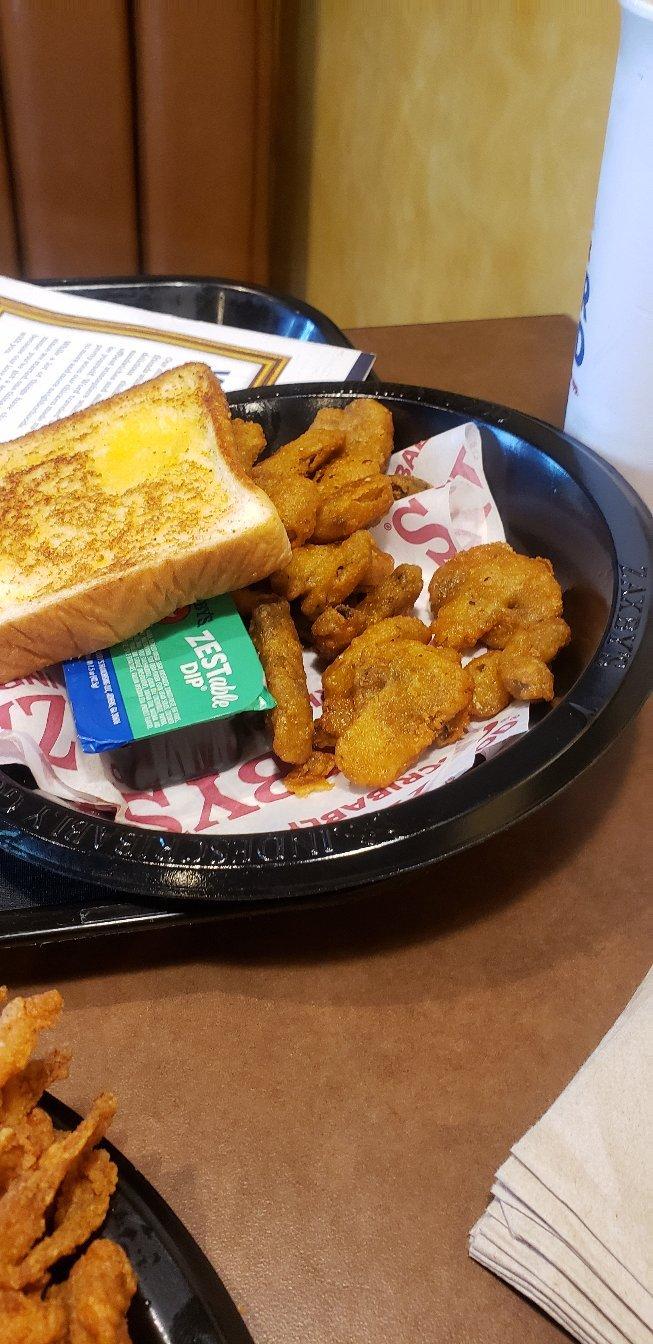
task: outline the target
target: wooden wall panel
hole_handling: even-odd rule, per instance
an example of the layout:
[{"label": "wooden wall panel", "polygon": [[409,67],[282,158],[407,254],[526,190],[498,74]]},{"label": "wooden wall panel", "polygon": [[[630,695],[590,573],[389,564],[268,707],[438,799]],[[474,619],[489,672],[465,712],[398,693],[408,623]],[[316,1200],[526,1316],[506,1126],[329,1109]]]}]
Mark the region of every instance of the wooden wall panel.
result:
[{"label": "wooden wall panel", "polygon": [[3,128],[0,121],[0,274],[18,275],[19,267],[15,233],[11,183],[8,166]]},{"label": "wooden wall panel", "polygon": [[0,26],[3,54],[3,77],[8,137],[12,158],[25,274],[30,277],[135,273],[139,265],[136,214],[127,0],[0,0]]},{"label": "wooden wall panel", "polygon": [[137,61],[138,125],[143,258],[146,272],[212,273],[265,282],[268,270],[268,209],[270,104],[276,6],[273,0],[195,0],[191,5],[168,0],[135,0],[135,34]]}]

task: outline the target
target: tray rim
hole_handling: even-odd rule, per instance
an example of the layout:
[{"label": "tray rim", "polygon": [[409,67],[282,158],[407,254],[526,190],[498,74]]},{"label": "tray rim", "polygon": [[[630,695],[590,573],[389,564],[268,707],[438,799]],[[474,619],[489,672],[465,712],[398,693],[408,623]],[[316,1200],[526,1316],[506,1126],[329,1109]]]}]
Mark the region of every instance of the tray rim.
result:
[{"label": "tray rim", "polygon": [[[40,279],[29,282],[43,287],[65,292],[69,290],[75,292],[112,287],[158,289],[171,286],[186,287],[197,285],[208,285],[243,293],[258,294],[282,304],[292,312],[311,321],[315,327],[325,338],[323,343],[353,349],[353,344],[340,327],[318,308],[304,301],[258,284],[205,275],[169,275],[164,273],[139,277],[120,276],[86,277],[68,277],[56,279]],[[85,297],[95,297],[92,293]]]},{"label": "tray rim", "polygon": [[[251,884],[263,879],[266,898],[275,901],[353,888],[425,866],[505,829],[561,791],[606,748],[647,698],[653,630],[650,614],[636,633],[633,651],[625,668],[607,670],[613,690],[597,704],[592,704],[592,685],[618,610],[619,588],[615,584],[612,607],[601,646],[569,695],[509,750],[428,797],[415,799],[363,818],[295,831],[272,831],[229,836],[179,836],[112,823],[97,823],[97,827],[115,828],[113,849],[106,836],[95,842],[95,854],[79,850],[62,833],[80,816],[57,802],[40,806],[52,815],[51,838],[15,825],[8,816],[20,816],[21,797],[34,803],[34,794],[10,782],[0,773],[0,844],[16,855],[52,868],[64,876],[81,877],[157,901],[261,902],[261,890],[243,891],[243,866]],[[439,390],[387,383],[376,386],[374,395],[383,400],[401,399],[425,403],[518,435],[558,461],[568,456],[576,469],[573,475],[605,516],[614,541],[615,527],[620,535],[619,565],[645,556],[648,569],[653,551],[653,521],[644,504],[618,473],[591,450],[546,423],[494,403]],[[231,404],[326,395],[335,400],[370,394],[367,383],[285,385],[281,387],[230,394]],[[429,801],[446,796],[455,813],[434,823],[428,816]],[[534,753],[537,765],[511,782],[507,765]],[[474,800],[480,776],[499,785],[485,801]],[[457,829],[452,843],[440,847],[432,841],[444,826]],[[553,730],[555,750],[538,751],[544,729]],[[628,505],[628,528],[616,515]],[[207,889],[206,878],[217,879],[219,890]],[[400,814],[405,825],[392,825]],[[84,869],[75,866],[78,852]],[[589,491],[586,476],[594,477]],[[105,842],[110,853],[100,853]]]}]

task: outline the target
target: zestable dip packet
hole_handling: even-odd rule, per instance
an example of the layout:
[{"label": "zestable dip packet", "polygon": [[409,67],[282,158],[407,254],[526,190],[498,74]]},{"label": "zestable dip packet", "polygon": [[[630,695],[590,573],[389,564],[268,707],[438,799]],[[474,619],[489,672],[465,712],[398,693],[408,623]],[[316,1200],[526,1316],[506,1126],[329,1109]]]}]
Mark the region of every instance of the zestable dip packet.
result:
[{"label": "zestable dip packet", "polygon": [[240,752],[240,737],[229,722],[237,715],[259,713],[274,707],[255,648],[230,597],[223,596],[184,607],[142,633],[99,653],[63,663],[63,673],[80,746],[85,753],[111,753],[110,767],[115,780],[134,788],[151,787],[233,764]]}]

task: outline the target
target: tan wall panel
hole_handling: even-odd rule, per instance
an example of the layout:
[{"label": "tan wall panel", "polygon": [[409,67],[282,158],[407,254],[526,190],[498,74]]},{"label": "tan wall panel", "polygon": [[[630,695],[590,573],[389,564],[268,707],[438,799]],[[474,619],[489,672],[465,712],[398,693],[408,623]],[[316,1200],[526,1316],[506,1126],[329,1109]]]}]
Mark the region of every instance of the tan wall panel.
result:
[{"label": "tan wall panel", "polygon": [[196,0],[187,6],[171,0],[143,0],[135,6],[144,261],[148,272],[216,273],[234,277],[264,279],[267,272],[267,194],[269,148],[270,86],[275,7],[270,0]]},{"label": "tan wall panel", "polygon": [[281,85],[284,100],[275,209],[273,283],[302,293],[345,326],[439,320],[578,310],[618,39],[619,7],[615,0],[404,0],[315,0],[314,5],[288,0],[282,58],[288,75]]},{"label": "tan wall panel", "polygon": [[0,0],[4,84],[8,133],[14,168],[22,249],[27,276],[133,273],[138,267],[126,0]]}]

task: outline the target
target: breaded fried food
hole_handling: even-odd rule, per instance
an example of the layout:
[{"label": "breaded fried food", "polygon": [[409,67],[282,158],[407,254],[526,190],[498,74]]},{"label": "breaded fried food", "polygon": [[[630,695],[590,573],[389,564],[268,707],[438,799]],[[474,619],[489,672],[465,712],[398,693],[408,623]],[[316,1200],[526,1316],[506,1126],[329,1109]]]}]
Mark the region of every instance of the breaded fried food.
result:
[{"label": "breaded fried food", "polygon": [[106,1150],[96,1148],[116,1110],[115,1097],[104,1092],[94,1103],[88,1116],[71,1132],[56,1132],[48,1114],[37,1105],[45,1088],[68,1073],[70,1053],[55,1048],[41,1059],[28,1058],[41,1030],[53,1024],[63,1004],[56,991],[27,998],[17,997],[8,1004],[0,1019],[0,1053],[5,1081],[0,1092],[0,1344],[129,1344],[125,1314],[136,1287],[135,1277],[123,1250],[109,1242],[94,1243],[63,1282],[50,1285],[50,1271],[87,1242],[104,1220],[117,1178],[116,1167]]},{"label": "breaded fried food", "polygon": [[422,569],[416,565],[401,564],[355,606],[344,604],[328,608],[316,619],[311,628],[311,642],[322,658],[333,659],[368,627],[381,621],[410,611],[420,594],[423,583]]},{"label": "breaded fried food", "polygon": [[67,1280],[56,1292],[55,1300],[62,1302],[67,1318],[67,1344],[131,1344],[125,1316],[137,1287],[135,1275],[128,1259],[121,1247],[106,1238],[94,1241],[73,1267]]},{"label": "breaded fried food", "polygon": [[4,1088],[7,1081],[24,1068],[28,1061],[41,1031],[52,1028],[60,1015],[63,1002],[59,991],[53,990],[26,998],[18,996],[5,1005],[0,1016],[0,1087]]},{"label": "breaded fried food", "polygon": [[65,1177],[74,1164],[103,1137],[116,1111],[116,1099],[111,1093],[103,1093],[96,1099],[88,1115],[75,1130],[59,1137],[47,1148],[33,1168],[20,1174],[11,1184],[0,1200],[0,1287],[20,1287],[20,1272],[17,1268],[46,1230],[46,1216]]},{"label": "breaded fried food", "polygon": [[266,584],[261,584],[233,591],[231,597],[242,619],[247,623],[256,607],[266,602],[275,602],[279,600],[278,595],[270,590]]},{"label": "breaded fried food", "polygon": [[284,778],[284,785],[292,793],[300,797],[306,796],[316,791],[322,791],[331,788],[327,777],[337,769],[333,755],[321,750],[313,750],[307,761],[302,765],[293,768]]},{"label": "breaded fried food", "polygon": [[67,1315],[63,1303],[55,1297],[43,1300],[40,1293],[26,1294],[16,1291],[0,1289],[0,1341],[4,1344],[73,1344],[67,1329]]},{"label": "breaded fried food", "polygon": [[312,749],[313,721],[300,642],[293,621],[288,602],[281,600],[271,603],[260,604],[253,612],[250,627],[250,635],[263,666],[268,688],[276,703],[276,708],[269,713],[273,731],[273,752],[284,762],[300,766],[308,760]]},{"label": "breaded fried food", "polygon": [[252,470],[252,477],[265,490],[264,479],[272,473],[286,477],[293,474],[312,477],[345,447],[345,433],[340,424],[333,425],[331,421],[332,413],[327,409],[323,409],[318,412],[312,425],[298,438],[279,448]]},{"label": "breaded fried food", "polygon": [[11,1182],[21,1173],[35,1166],[42,1154],[50,1145],[54,1138],[54,1129],[50,1117],[40,1107],[36,1107],[13,1127],[8,1126],[0,1130],[0,1196],[5,1192]]},{"label": "breaded fried food", "polygon": [[109,1202],[117,1183],[117,1169],[105,1150],[94,1150],[84,1154],[76,1166],[70,1171],[62,1184],[54,1209],[54,1231],[40,1241],[12,1272],[12,1287],[23,1288],[40,1283],[45,1273],[60,1259],[70,1254],[100,1227],[108,1211]]},{"label": "breaded fried food", "polygon": [[434,643],[468,651],[481,641],[493,648],[504,648],[517,631],[528,626],[562,617],[562,593],[549,559],[533,558],[516,553],[507,543],[499,542],[474,547],[455,556],[436,571],[428,587],[434,619],[432,629]]},{"label": "breaded fried food", "polygon": [[377,586],[394,569],[392,558],[381,551],[369,533],[361,530],[339,544],[321,546],[309,544],[296,551],[285,568],[274,573],[270,580],[273,590],[290,601],[298,600],[303,614],[312,622],[328,606],[338,605],[356,591],[366,592]]},{"label": "breaded fried food", "polygon": [[232,424],[236,453],[242,465],[246,470],[251,471],[252,467],[266,447],[266,441],[264,432],[261,426],[255,421],[246,421],[234,417]]},{"label": "breaded fried food", "polygon": [[385,472],[393,447],[393,423],[391,414],[381,401],[369,398],[358,398],[342,409],[322,409],[316,420],[321,419],[322,426],[340,430],[344,437],[343,449],[326,465],[319,469],[318,478],[322,485],[339,484]]},{"label": "breaded fried food", "polygon": [[308,477],[292,473],[284,474],[271,468],[276,458],[272,458],[261,465],[256,481],[270,498],[280,516],[293,549],[302,545],[314,535],[318,512],[318,487],[314,481]]},{"label": "breaded fried food", "polygon": [[[468,723],[471,698],[471,681],[466,671],[452,660],[447,651],[412,640],[398,640],[372,656],[373,662],[364,659],[359,662],[354,700],[360,700],[361,688],[365,703],[354,714],[348,726],[336,741],[335,763],[351,782],[361,787],[382,787],[396,780],[426,749],[444,736],[448,742],[463,734]],[[366,680],[371,670],[374,690]]]},{"label": "breaded fried food", "polygon": [[395,643],[404,645],[408,642],[429,643],[429,629],[415,617],[400,616],[382,621],[366,629],[323,673],[324,704],[322,716],[315,728],[316,740],[323,746],[334,744],[364,706],[368,698],[384,687],[387,679],[386,665]]},{"label": "breaded fried food", "polygon": [[54,1082],[68,1077],[71,1055],[69,1050],[54,1049],[42,1058],[31,1060],[20,1070],[8,1079],[0,1093],[0,1124],[14,1127],[28,1115],[38,1103],[44,1091]]},{"label": "breaded fried food", "polygon": [[392,486],[388,477],[380,473],[336,484],[321,482],[314,486],[316,493],[316,514],[311,537],[317,543],[328,543],[342,540],[358,530],[374,526],[385,516],[393,502]]},{"label": "breaded fried food", "polygon": [[406,474],[389,474],[386,479],[390,482],[394,501],[402,499],[427,490],[431,488],[429,483],[416,477]]},{"label": "breaded fried food", "polygon": [[472,659],[466,666],[472,682],[472,701],[471,712],[473,718],[483,720],[495,716],[508,705],[511,697],[504,684],[500,671],[500,651],[488,651]]},{"label": "breaded fried food", "polygon": [[491,650],[472,660],[468,665],[473,684],[472,715],[478,719],[486,719],[499,713],[513,698],[523,702],[552,701],[554,693],[553,675],[547,665],[570,640],[570,629],[561,617],[529,624],[516,632],[503,650]]},{"label": "breaded fried food", "polygon": [[324,410],[325,421],[342,427],[344,434],[344,448],[316,473],[319,497],[316,523],[313,539],[318,542],[327,543],[344,539],[355,531],[374,525],[381,520],[393,502],[392,485],[384,473],[392,450],[393,436],[392,416],[380,402],[369,399],[358,399],[341,410]]}]

